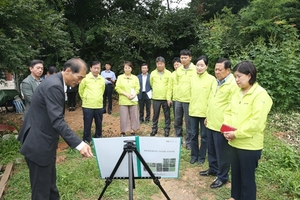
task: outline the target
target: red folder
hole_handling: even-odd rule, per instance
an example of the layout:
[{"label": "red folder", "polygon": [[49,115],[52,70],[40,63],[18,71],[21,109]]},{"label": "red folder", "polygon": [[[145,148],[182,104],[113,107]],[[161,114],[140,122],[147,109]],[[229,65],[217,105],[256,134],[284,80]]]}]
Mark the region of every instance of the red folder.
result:
[{"label": "red folder", "polygon": [[231,126],[224,124],[223,123],[220,129],[220,132],[224,133],[225,132],[233,131],[237,130],[237,129]]}]

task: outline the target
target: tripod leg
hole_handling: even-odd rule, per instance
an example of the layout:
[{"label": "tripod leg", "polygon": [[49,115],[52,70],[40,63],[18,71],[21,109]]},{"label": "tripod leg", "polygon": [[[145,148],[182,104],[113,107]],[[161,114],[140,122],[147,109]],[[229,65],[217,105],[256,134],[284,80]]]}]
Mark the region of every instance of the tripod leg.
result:
[{"label": "tripod leg", "polygon": [[118,169],[121,163],[124,158],[126,153],[125,149],[124,148],[123,152],[120,157],[110,176],[111,177],[106,178],[106,184],[101,193],[98,199],[99,200],[101,200],[102,196],[104,195],[104,193],[109,185],[110,185],[112,181],[114,176]]},{"label": "tripod leg", "polygon": [[132,171],[133,173],[133,163],[132,152],[128,152],[128,165],[129,181],[129,200],[133,200],[133,181],[134,183],[133,179],[134,179],[133,175]]},{"label": "tripod leg", "polygon": [[147,171],[150,175],[153,180],[153,181],[160,189],[166,198],[168,200],[170,200],[169,196],[167,194],[163,188],[162,187],[159,180],[153,173],[141,155],[137,150],[138,149],[134,149],[134,151],[137,156],[142,163],[144,167],[145,167]]}]

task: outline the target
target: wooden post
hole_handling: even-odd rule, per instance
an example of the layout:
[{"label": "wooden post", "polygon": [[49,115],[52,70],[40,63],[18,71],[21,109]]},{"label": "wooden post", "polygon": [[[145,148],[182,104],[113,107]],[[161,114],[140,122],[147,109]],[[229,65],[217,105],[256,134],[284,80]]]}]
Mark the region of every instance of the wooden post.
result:
[{"label": "wooden post", "polygon": [[8,163],[5,170],[0,182],[0,200],[4,199],[3,198],[4,193],[6,188],[6,186],[10,177],[12,173],[13,165],[12,161],[11,163]]}]

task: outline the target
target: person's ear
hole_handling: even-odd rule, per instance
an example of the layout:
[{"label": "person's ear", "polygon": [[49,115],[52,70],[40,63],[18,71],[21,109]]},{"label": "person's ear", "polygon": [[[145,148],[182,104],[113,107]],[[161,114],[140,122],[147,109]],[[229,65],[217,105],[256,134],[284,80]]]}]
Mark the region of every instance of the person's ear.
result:
[{"label": "person's ear", "polygon": [[72,72],[70,68],[66,68],[65,72],[70,73]]}]

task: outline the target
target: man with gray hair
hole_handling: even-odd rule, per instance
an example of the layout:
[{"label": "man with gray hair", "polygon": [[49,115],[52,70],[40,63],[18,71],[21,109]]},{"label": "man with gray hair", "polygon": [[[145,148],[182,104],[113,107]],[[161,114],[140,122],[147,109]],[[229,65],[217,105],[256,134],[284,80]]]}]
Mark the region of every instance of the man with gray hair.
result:
[{"label": "man with gray hair", "polygon": [[76,148],[84,157],[92,157],[93,155],[91,147],[80,139],[70,128],[64,120],[64,112],[65,96],[64,85],[74,87],[80,83],[85,76],[87,71],[87,67],[85,62],[78,58],[74,58],[67,61],[64,65],[64,71],[54,74],[43,81],[36,89],[32,97],[31,106],[20,131],[18,138],[22,145],[20,151],[24,156],[29,169],[29,174],[32,194],[31,199],[33,200],[52,199],[59,199],[59,193],[56,184],[56,151],[60,135],[71,148]]},{"label": "man with gray hair", "polygon": [[158,123],[160,111],[161,106],[163,109],[165,120],[164,136],[167,137],[169,136],[171,119],[170,121],[170,104],[168,104],[168,101],[171,101],[171,96],[169,84],[169,80],[171,77],[171,72],[165,68],[165,59],[160,56],[156,58],[156,69],[150,73],[150,84],[152,88],[153,109],[154,115],[153,113],[153,118],[152,123],[153,121],[152,130],[150,136],[154,136],[157,134],[158,128]]}]

